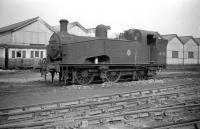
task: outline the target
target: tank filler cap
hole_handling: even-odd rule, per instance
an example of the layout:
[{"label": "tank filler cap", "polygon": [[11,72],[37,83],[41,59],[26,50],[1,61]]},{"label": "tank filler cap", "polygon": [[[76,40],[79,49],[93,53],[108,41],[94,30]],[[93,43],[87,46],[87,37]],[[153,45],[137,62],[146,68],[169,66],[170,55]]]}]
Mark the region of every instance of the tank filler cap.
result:
[{"label": "tank filler cap", "polygon": [[107,30],[111,29],[109,28],[111,27],[101,24],[97,26],[95,30],[95,37],[103,38],[107,38]]}]

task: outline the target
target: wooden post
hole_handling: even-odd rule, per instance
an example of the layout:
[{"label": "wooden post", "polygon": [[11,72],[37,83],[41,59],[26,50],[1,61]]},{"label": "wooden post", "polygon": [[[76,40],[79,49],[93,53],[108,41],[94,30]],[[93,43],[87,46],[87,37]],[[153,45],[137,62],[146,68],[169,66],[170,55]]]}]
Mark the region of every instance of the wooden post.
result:
[{"label": "wooden post", "polygon": [[8,46],[5,46],[5,69],[8,69],[9,63],[9,57],[8,50]]}]

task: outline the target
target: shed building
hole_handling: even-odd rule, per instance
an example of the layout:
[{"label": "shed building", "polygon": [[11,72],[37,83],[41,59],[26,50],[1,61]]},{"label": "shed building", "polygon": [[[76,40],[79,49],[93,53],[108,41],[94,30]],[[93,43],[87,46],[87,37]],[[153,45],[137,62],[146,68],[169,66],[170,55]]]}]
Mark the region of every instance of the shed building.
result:
[{"label": "shed building", "polygon": [[183,43],[180,39],[176,34],[170,34],[168,35],[162,35],[163,38],[167,40],[168,40],[167,51],[167,64],[183,64]]},{"label": "shed building", "polygon": [[184,59],[183,63],[186,64],[197,64],[198,62],[198,44],[192,36],[181,36],[179,37],[183,43],[184,54],[182,55],[184,55]]},{"label": "shed building", "polygon": [[0,55],[1,53],[0,59],[1,63],[0,66],[3,67],[7,68],[20,66],[33,67],[33,63],[25,63],[30,60],[35,63],[37,64],[41,59],[46,57],[46,45],[48,45],[48,42],[50,37],[53,33],[54,31],[50,25],[49,25],[43,20],[39,17],[35,17],[24,21],[0,28]]},{"label": "shed building", "polygon": [[195,40],[198,44],[198,64],[200,64],[200,38],[195,38]]}]

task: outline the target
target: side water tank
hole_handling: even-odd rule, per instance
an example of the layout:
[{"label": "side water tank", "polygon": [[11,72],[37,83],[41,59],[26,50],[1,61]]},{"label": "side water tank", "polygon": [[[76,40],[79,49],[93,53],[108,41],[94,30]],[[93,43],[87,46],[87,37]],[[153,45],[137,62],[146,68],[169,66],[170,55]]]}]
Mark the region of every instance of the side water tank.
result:
[{"label": "side water tank", "polygon": [[98,25],[95,30],[95,37],[102,38],[107,38],[107,31],[109,27],[106,26],[101,24],[102,25]]}]

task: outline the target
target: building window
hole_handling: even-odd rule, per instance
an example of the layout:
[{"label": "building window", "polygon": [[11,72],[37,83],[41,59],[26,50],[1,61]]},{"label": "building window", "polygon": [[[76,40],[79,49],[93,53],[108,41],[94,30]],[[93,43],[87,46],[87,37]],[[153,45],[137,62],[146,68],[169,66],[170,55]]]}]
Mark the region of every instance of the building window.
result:
[{"label": "building window", "polygon": [[40,51],[40,58],[43,58],[43,51]]},{"label": "building window", "polygon": [[194,52],[189,51],[188,54],[188,58],[194,58]]},{"label": "building window", "polygon": [[35,51],[35,57],[39,57],[39,51]]},{"label": "building window", "polygon": [[31,58],[34,58],[34,51],[31,51]]},{"label": "building window", "polygon": [[18,58],[22,57],[21,51],[17,51],[16,54],[17,59]]},{"label": "building window", "polygon": [[23,51],[22,53],[22,57],[25,58],[26,58],[26,51]]},{"label": "building window", "polygon": [[178,58],[178,51],[172,51],[172,58]]},{"label": "building window", "polygon": [[15,52],[16,51],[12,50],[12,58],[15,58]]}]

